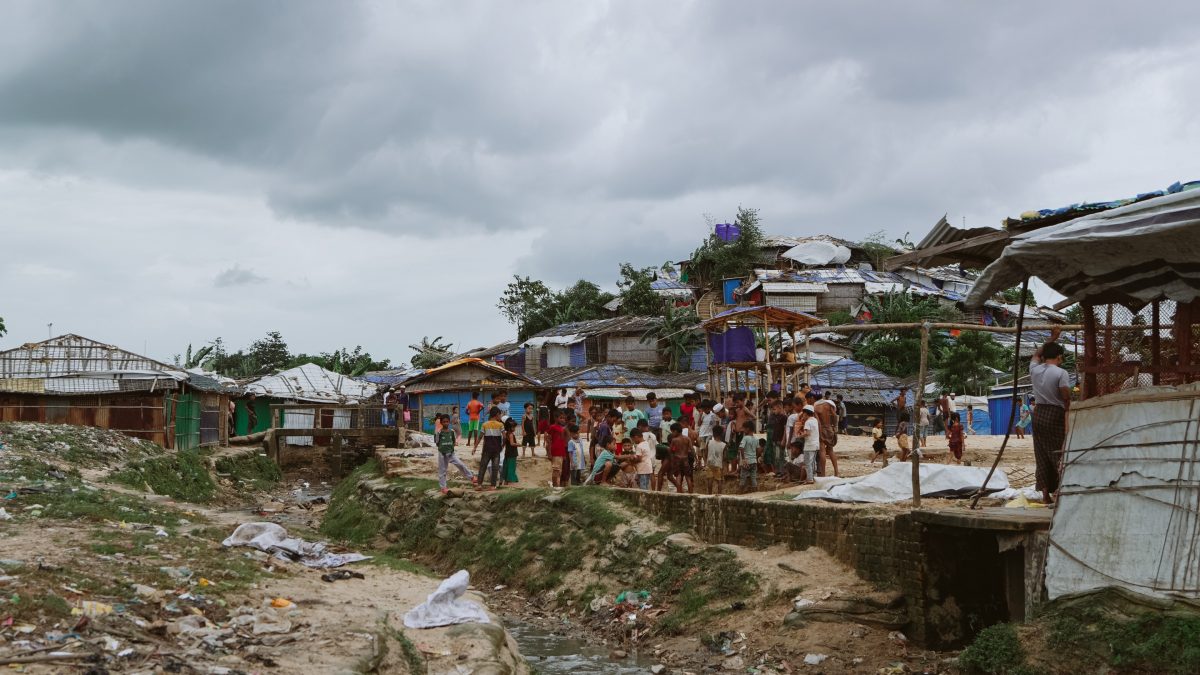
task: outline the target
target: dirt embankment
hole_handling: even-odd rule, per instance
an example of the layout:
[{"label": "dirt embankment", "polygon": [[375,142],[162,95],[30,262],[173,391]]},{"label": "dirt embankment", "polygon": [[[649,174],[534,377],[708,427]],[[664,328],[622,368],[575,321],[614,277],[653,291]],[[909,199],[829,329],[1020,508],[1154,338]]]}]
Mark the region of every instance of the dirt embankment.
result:
[{"label": "dirt embankment", "polygon": [[[529,669],[493,614],[496,623],[415,631],[404,629],[400,617],[436,588],[441,579],[403,561],[386,558],[348,567],[364,577],[325,581],[321,571],[250,549],[229,549],[219,543],[243,522],[268,520],[285,525],[292,535],[316,540],[321,498],[301,483],[284,482],[253,453],[225,453],[214,461],[201,454],[174,453],[109,432],[76,427],[14,423],[0,425],[0,559],[0,662],[34,673],[86,672],[279,673],[321,672],[457,673],[462,666],[479,672],[524,673]],[[147,491],[191,494],[203,503],[191,503]]]},{"label": "dirt embankment", "polygon": [[791,551],[780,547],[758,550],[729,545],[711,546],[659,523],[616,499],[607,488],[507,489],[488,493],[457,489],[442,497],[433,481],[419,478],[383,479],[371,464],[358,470],[335,494],[326,523],[327,532],[381,543],[392,556],[411,558],[443,572],[466,567],[488,598],[489,604],[503,614],[627,651],[635,648],[674,670],[696,672],[710,668],[780,674],[805,668],[805,658],[822,663],[811,672],[945,672],[947,655],[910,648],[897,626],[903,623],[903,598],[893,591],[876,588],[820,550]]}]

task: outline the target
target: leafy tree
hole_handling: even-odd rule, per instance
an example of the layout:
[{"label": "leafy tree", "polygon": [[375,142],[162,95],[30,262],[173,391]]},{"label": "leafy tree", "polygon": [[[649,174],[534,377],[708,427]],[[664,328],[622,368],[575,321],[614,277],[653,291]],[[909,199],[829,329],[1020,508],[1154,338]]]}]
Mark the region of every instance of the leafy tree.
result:
[{"label": "leafy tree", "polygon": [[739,207],[735,222],[741,232],[736,239],[726,242],[717,237],[715,232],[711,232],[691,256],[692,282],[700,286],[712,286],[722,278],[744,277],[761,263],[764,240],[758,209]]},{"label": "leafy tree", "polygon": [[1068,323],[1073,324],[1081,324],[1084,318],[1083,309],[1080,304],[1076,303],[1065,309],[1063,313],[1066,317]]},{"label": "leafy tree", "polygon": [[547,319],[543,315],[553,299],[554,293],[548,286],[539,280],[514,275],[513,280],[505,288],[497,304],[500,313],[518,328],[518,340],[523,340],[529,336],[546,328],[543,324]]},{"label": "leafy tree", "polygon": [[[920,329],[905,329],[868,332],[855,349],[855,359],[880,371],[896,377],[910,377],[918,372],[920,357]],[[956,310],[944,307],[932,298],[921,298],[906,292],[896,292],[865,297],[864,304],[866,311],[870,313],[870,324],[935,322],[952,321],[961,317]],[[930,336],[930,354],[935,354],[944,345],[946,337],[942,331],[934,331]]]},{"label": "leafy tree", "polygon": [[934,370],[934,378],[943,389],[974,395],[984,395],[994,383],[992,368],[1003,370],[1011,366],[1011,351],[999,345],[989,333],[968,330],[962,332],[951,342],[942,346],[937,354],[929,355],[937,364]]},{"label": "leafy tree", "polygon": [[550,324],[539,330],[567,323],[604,318],[606,311],[603,307],[616,297],[590,281],[580,280],[560,293],[555,293],[548,307],[553,313]]},{"label": "leafy tree", "polygon": [[883,269],[883,262],[888,258],[898,254],[900,252],[888,243],[888,236],[882,229],[867,236],[859,245],[868,256],[874,269],[879,270]]},{"label": "leafy tree", "polygon": [[[1003,290],[1000,294],[1006,303],[1013,304],[1020,304],[1021,300],[1021,288],[1018,286]],[[1036,306],[1036,302],[1032,291],[1027,289],[1025,295],[1025,302],[1027,306]]]},{"label": "leafy tree", "polygon": [[360,346],[356,346],[353,351],[347,348],[336,349],[332,352],[323,352],[317,356],[302,354],[293,356],[289,362],[288,367],[295,367],[308,363],[312,363],[331,371],[344,375],[355,377],[369,371],[390,369],[391,365],[389,359],[376,360]]},{"label": "leafy tree", "polygon": [[829,314],[826,318],[826,320],[830,326],[834,326],[847,325],[855,323],[855,317],[845,310],[838,310]]},{"label": "leafy tree", "polygon": [[2,336],[6,334],[6,328],[4,322],[3,317],[0,317],[0,336]]},{"label": "leafy tree", "polygon": [[425,369],[434,368],[447,362],[453,354],[453,345],[444,341],[441,335],[430,340],[427,335],[421,339],[420,343],[408,346],[417,353],[411,358],[411,364],[415,367]]},{"label": "leafy tree", "polygon": [[634,316],[657,316],[663,313],[666,303],[663,297],[654,292],[651,285],[655,278],[654,268],[650,267],[642,268],[635,268],[629,263],[621,263],[620,268],[621,279],[616,283],[620,292],[621,303],[620,312],[625,315]]},{"label": "leafy tree", "polygon": [[291,359],[288,346],[278,331],[269,331],[264,338],[257,340],[252,343],[246,356],[259,366],[259,374],[271,373],[287,368]]},{"label": "leafy tree", "polygon": [[644,343],[653,342],[657,344],[659,349],[667,356],[668,368],[671,372],[683,372],[690,369],[690,354],[704,342],[695,329],[701,321],[692,307],[683,308],[667,307],[663,322],[643,334],[640,341]]}]

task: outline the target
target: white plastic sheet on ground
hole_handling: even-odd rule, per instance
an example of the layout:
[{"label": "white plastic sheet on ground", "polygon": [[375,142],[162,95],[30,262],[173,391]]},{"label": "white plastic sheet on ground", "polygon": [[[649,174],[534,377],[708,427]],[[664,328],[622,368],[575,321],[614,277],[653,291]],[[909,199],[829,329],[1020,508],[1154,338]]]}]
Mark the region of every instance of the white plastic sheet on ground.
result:
[{"label": "white plastic sheet on ground", "polygon": [[358,553],[333,554],[326,551],[326,544],[322,542],[310,542],[297,538],[289,537],[286,529],[277,524],[268,522],[254,522],[241,524],[231,535],[222,542],[225,547],[247,546],[272,554],[283,560],[296,561],[313,568],[332,568],[370,558]]},{"label": "white plastic sheet on ground", "polygon": [[[822,499],[845,502],[888,503],[912,499],[912,465],[906,462],[898,462],[871,474],[851,479],[818,479],[818,484],[822,489],[803,492],[796,496],[794,500],[811,499]],[[983,483],[988,473],[988,468],[924,463],[920,465],[920,481],[922,497],[947,497],[972,495]],[[987,484],[988,491],[1003,491],[1010,487],[1006,475],[998,469]]]},{"label": "white plastic sheet on ground", "polygon": [[467,570],[460,570],[440,584],[437,590],[428,596],[426,601],[415,607],[404,615],[404,626],[411,628],[429,628],[464,623],[490,623],[490,619],[483,607],[477,603],[460,597],[468,590],[469,576]]}]

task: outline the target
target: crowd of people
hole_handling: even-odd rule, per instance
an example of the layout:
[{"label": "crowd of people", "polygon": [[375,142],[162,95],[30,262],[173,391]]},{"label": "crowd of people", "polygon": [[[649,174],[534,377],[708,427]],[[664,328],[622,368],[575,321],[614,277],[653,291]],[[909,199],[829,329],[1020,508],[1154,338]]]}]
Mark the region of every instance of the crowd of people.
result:
[{"label": "crowd of people", "polygon": [[[771,474],[779,481],[810,484],[823,475],[839,476],[837,438],[848,431],[848,414],[842,397],[816,391],[805,384],[794,394],[767,393],[760,403],[741,392],[727,393],[720,402],[688,393],[679,407],[679,418],[650,392],[642,409],[634,396],[626,396],[617,407],[594,405],[585,410],[586,394],[580,387],[571,395],[565,388],[554,391],[542,406],[525,403],[520,423],[513,417],[506,393],[496,393],[486,406],[475,392],[468,404],[465,445],[481,457],[474,473],[455,454],[463,440],[458,407],[434,419],[434,437],[439,453],[439,486],[446,492],[449,467],[453,466],[478,489],[492,489],[517,483],[517,458],[537,456],[534,451],[541,446],[550,465],[550,484],[555,487],[592,484],[661,491],[670,486],[680,493],[694,493],[697,476],[705,476],[709,494],[722,494],[728,479],[735,479],[739,493],[755,491],[761,474]],[[1031,427],[1044,427],[1035,437],[1039,484],[1048,498],[1057,486],[1057,458],[1066,429],[1062,414],[1070,393],[1056,359],[1061,361],[1061,348],[1052,341],[1038,350],[1031,367],[1037,403],[1022,401],[1016,426],[1019,438]],[[929,407],[919,398],[916,407],[919,416],[913,429],[906,389],[892,399],[897,411],[896,439],[899,461],[908,461],[913,451],[928,447],[930,434],[944,432],[952,461],[961,465],[967,437],[972,434],[972,406],[960,413],[954,392],[945,392]],[[872,463],[888,464],[887,432],[882,416],[872,421]]]},{"label": "crowd of people", "polygon": [[[594,405],[584,411],[585,394],[580,387],[569,396],[566,389],[557,390],[542,407],[526,402],[520,422],[513,418],[506,393],[495,393],[490,405],[484,405],[475,392],[468,406],[465,440],[457,407],[434,418],[434,437],[439,453],[439,485],[445,492],[451,466],[477,489],[493,489],[517,483],[517,458],[532,457],[541,446],[550,465],[550,484],[555,487],[595,484],[659,491],[671,486],[677,492],[694,493],[697,476],[705,476],[709,493],[722,494],[727,478],[735,479],[740,492],[756,491],[760,474],[773,474],[778,480],[809,484],[830,469],[838,476],[837,438],[847,431],[845,402],[829,393],[821,394],[804,385],[794,396],[770,392],[759,405],[743,392],[733,392],[718,401],[685,394],[677,416],[652,393],[646,395],[643,409],[635,398],[627,395],[616,408]],[[480,457],[477,470],[472,472],[457,455],[457,447],[463,444]]]}]

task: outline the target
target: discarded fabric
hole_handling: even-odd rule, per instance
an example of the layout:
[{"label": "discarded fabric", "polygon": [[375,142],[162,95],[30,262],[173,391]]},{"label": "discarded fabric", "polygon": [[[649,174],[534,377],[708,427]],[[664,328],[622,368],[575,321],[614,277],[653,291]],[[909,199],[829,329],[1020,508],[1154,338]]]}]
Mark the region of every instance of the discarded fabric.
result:
[{"label": "discarded fabric", "polygon": [[411,628],[429,628],[462,623],[490,623],[490,619],[485,611],[478,603],[461,598],[468,588],[470,576],[466,570],[460,570],[440,584],[437,590],[428,596],[426,601],[404,614],[404,626]]},{"label": "discarded fabric", "polygon": [[336,567],[370,558],[358,553],[335,554],[326,552],[326,544],[322,542],[308,542],[302,539],[289,537],[286,529],[275,523],[258,522],[241,524],[222,544],[227,547],[247,546],[269,553],[282,560],[296,561],[313,568],[327,568]]}]

